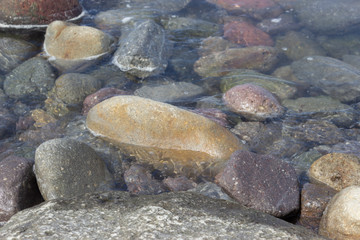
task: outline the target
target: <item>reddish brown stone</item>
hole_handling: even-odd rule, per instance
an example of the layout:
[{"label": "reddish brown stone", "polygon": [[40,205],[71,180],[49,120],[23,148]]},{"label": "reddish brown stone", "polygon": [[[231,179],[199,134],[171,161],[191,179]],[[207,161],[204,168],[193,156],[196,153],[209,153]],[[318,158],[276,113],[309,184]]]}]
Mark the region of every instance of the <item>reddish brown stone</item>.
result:
[{"label": "reddish brown stone", "polygon": [[6,221],[13,215],[17,212],[25,208],[33,206],[41,202],[42,198],[40,193],[37,187],[35,176],[32,171],[33,161],[23,158],[12,155],[5,159],[0,162],[0,221]]},{"label": "reddish brown stone", "polygon": [[324,185],[321,185],[306,183],[303,187],[301,195],[301,213],[299,221],[299,224],[306,227],[311,229],[317,232],[319,228],[320,221],[324,211],[330,199],[338,192],[333,189]]},{"label": "reddish brown stone", "polygon": [[258,45],[267,46],[273,46],[274,42],[273,41],[269,35],[258,28],[249,23],[245,22],[233,21],[226,24],[225,23],[224,30],[224,37],[230,41],[237,44],[248,47],[249,46],[260,46]]},{"label": "reddish brown stone", "polygon": [[86,97],[83,103],[83,109],[82,111],[83,115],[87,115],[88,111],[94,106],[99,103],[105,100],[114,96],[121,95],[128,95],[131,93],[115,88],[102,88],[96,92]]},{"label": "reddish brown stone", "polygon": [[174,178],[170,177],[166,178],[163,182],[168,189],[169,187],[170,191],[172,191],[176,192],[177,191],[186,191],[190,189],[194,188],[198,185],[195,182],[189,179],[184,176],[181,176],[179,177]]},{"label": "reddish brown stone", "polygon": [[0,23],[14,25],[44,25],[49,23],[55,20],[68,20],[74,18],[78,16],[82,13],[82,8],[78,1],[79,0],[61,0],[57,1],[51,0],[0,0]]},{"label": "reddish brown stone", "polygon": [[279,5],[272,0],[207,0],[225,9],[230,12],[235,13],[242,14],[246,14],[257,19],[267,18],[274,17],[280,15],[283,11],[280,5]]},{"label": "reddish brown stone", "polygon": [[278,217],[283,217],[295,211],[299,208],[300,194],[296,173],[294,169],[290,164],[274,158],[270,156],[257,154],[243,150],[234,152],[224,169],[215,178],[216,183],[222,187],[227,193],[243,205],[272,215]]}]

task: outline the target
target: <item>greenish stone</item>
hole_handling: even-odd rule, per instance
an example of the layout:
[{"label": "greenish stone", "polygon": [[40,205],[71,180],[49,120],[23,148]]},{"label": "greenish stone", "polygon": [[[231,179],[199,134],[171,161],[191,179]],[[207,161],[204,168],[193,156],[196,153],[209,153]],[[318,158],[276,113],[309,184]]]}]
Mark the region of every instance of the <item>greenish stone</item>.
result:
[{"label": "greenish stone", "polygon": [[262,87],[274,94],[282,100],[293,97],[297,91],[296,84],[291,82],[268,75],[262,74],[251,70],[241,69],[229,73],[221,78],[221,83],[220,87],[222,92],[225,92],[234,86],[243,84],[247,83],[251,83]]}]

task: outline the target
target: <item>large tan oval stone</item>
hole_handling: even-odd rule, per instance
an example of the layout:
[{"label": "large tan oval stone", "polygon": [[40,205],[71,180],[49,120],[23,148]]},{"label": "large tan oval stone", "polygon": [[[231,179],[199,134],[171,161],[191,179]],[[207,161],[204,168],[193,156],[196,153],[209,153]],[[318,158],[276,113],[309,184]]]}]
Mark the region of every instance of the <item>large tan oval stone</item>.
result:
[{"label": "large tan oval stone", "polygon": [[91,58],[95,58],[101,55],[108,53],[111,49],[114,39],[103,32],[95,28],[87,26],[79,26],[72,23],[61,21],[55,21],[49,24],[45,35],[44,48],[47,54],[57,59],[65,59],[69,60]]},{"label": "large tan oval stone", "polygon": [[360,158],[356,156],[351,154],[339,153],[331,153],[323,156],[316,160],[310,167],[309,172],[310,181],[314,183],[318,183],[325,184],[334,189],[338,191],[342,190],[342,189],[352,185],[360,185]]},{"label": "large tan oval stone", "polygon": [[93,134],[101,137],[115,144],[128,154],[136,157],[138,161],[151,164],[156,168],[163,170],[169,174],[183,174],[191,177],[195,177],[203,173],[207,176],[214,176],[223,166],[233,152],[244,147],[239,141],[231,132],[214,122],[204,117],[168,104],[163,103],[144,98],[133,96],[117,96],[106,100],[96,105],[89,111],[86,122],[88,128]]},{"label": "large tan oval stone", "polygon": [[320,223],[319,234],[323,235],[331,239],[340,240],[356,240],[360,239],[360,186],[351,186],[344,189],[338,193],[330,200],[324,213]]}]

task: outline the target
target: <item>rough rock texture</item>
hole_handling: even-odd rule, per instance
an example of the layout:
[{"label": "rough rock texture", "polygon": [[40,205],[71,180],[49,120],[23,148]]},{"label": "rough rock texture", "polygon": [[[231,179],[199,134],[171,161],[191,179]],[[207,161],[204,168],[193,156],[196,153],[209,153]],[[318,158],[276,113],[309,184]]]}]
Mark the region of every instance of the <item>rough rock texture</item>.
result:
[{"label": "rough rock texture", "polygon": [[321,218],[326,207],[328,203],[331,199],[337,192],[337,191],[327,186],[308,183],[306,183],[303,187],[301,194],[301,213],[299,221],[300,224],[317,232],[319,227]]},{"label": "rough rock texture", "polygon": [[360,2],[356,0],[345,0],[341,1],[335,0],[303,0],[301,1],[294,1],[294,8],[296,13],[302,24],[303,24],[309,29],[315,32],[335,34],[341,34],[345,32],[352,31],[360,28],[360,17],[358,13],[360,10]]},{"label": "rough rock texture", "polygon": [[266,155],[261,155],[242,150],[234,152],[223,171],[216,176],[216,182],[230,195],[243,205],[278,217],[282,217],[299,209],[300,199],[300,192],[296,173],[292,166],[287,163]]},{"label": "rough rock texture", "polygon": [[238,204],[224,201],[211,199],[194,193],[171,193],[158,195],[131,197],[127,192],[108,192],[104,193],[88,195],[73,199],[66,200],[62,199],[50,201],[36,207],[21,212],[14,216],[4,227],[0,228],[0,238],[34,239],[43,240],[51,238],[58,239],[76,239],[80,238],[93,239],[145,239],[198,239],[202,238],[211,239],[251,239],[262,240],[275,239],[314,240],[323,238],[301,227],[293,225],[277,218],[245,208]]},{"label": "rough rock texture", "polygon": [[24,61],[33,56],[37,53],[38,50],[36,46],[26,41],[14,38],[6,37],[1,37],[0,40],[0,73],[1,71],[5,73],[6,73],[10,71]]},{"label": "rough rock texture", "polygon": [[258,45],[267,46],[272,46],[274,43],[270,36],[269,35],[258,28],[251,24],[246,22],[232,21],[233,22],[226,23],[224,26],[224,37],[231,42],[242,45],[247,47],[252,46],[260,46]]},{"label": "rough rock texture", "polygon": [[7,221],[13,215],[17,212],[24,209],[38,204],[43,200],[37,187],[36,180],[32,169],[34,162],[31,160],[12,155],[0,161],[0,222]]},{"label": "rough rock texture", "polygon": [[227,106],[233,111],[240,114],[246,118],[250,120],[260,121],[264,120],[268,118],[273,118],[281,116],[284,112],[284,109],[278,101],[270,92],[263,88],[259,86],[249,83],[245,83],[247,84],[238,85],[230,89],[224,94],[223,99]]},{"label": "rough rock texture", "polygon": [[221,78],[221,82],[220,87],[223,93],[225,92],[234,86],[249,83],[260,86],[266,89],[276,96],[281,100],[294,97],[297,92],[297,85],[293,82],[287,81],[283,79],[277,78],[270,75],[262,74],[258,72],[251,70],[244,69],[240,69],[231,72]]},{"label": "rough rock texture", "polygon": [[113,38],[99,30],[95,28],[87,26],[79,26],[68,22],[58,21],[54,21],[47,27],[44,44],[44,49],[48,55],[56,59],[65,60],[71,60],[95,58],[105,54],[111,51],[111,46],[113,43]]},{"label": "rough rock texture", "polygon": [[277,55],[278,53],[276,49],[272,47],[260,46],[254,46],[256,47],[236,48],[231,48],[224,51],[216,52],[202,57],[195,62],[194,67],[194,71],[198,74],[203,77],[207,77],[222,76],[226,74],[232,70],[241,68],[262,71],[267,71],[271,70],[278,61]]},{"label": "rough rock texture", "polygon": [[191,83],[185,82],[176,82],[172,83],[156,86],[144,86],[138,89],[133,94],[140,97],[149,98],[156,101],[167,102],[172,102],[184,100],[193,98],[200,95],[204,93],[204,89],[197,85]]},{"label": "rough rock texture", "polygon": [[170,177],[169,177],[163,180],[164,185],[173,192],[180,191],[187,191],[187,190],[195,188],[197,185],[195,182],[183,176],[182,176],[174,178]]},{"label": "rough rock texture", "polygon": [[10,97],[18,99],[26,99],[27,101],[30,99],[38,100],[42,100],[46,98],[46,93],[53,87],[55,80],[55,75],[53,70],[51,66],[45,59],[39,57],[35,57],[26,61],[17,67],[8,74],[4,82],[4,90],[6,94]]},{"label": "rough rock texture", "polygon": [[294,62],[290,65],[294,74],[300,82],[320,88],[327,94],[334,98],[339,100],[342,102],[350,102],[358,100],[360,95],[360,70],[349,64],[333,58],[320,56],[310,56]]},{"label": "rough rock texture", "polygon": [[88,128],[94,135],[99,136],[113,143],[118,146],[125,152],[136,157],[139,161],[153,164],[155,168],[161,169],[171,173],[183,173],[189,176],[196,176],[205,170],[216,172],[218,166],[222,165],[230,156],[234,151],[243,148],[238,139],[227,130],[209,119],[171,105],[155,101],[134,96],[118,96],[106,100],[96,105],[89,111],[86,122]]},{"label": "rough rock texture", "polygon": [[163,72],[167,66],[167,59],[169,55],[169,45],[165,37],[165,32],[162,27],[157,24],[151,19],[140,24],[126,37],[120,42],[120,46],[114,55],[113,63],[122,70],[140,78],[144,78],[152,75],[156,75]]},{"label": "rough rock texture", "polygon": [[344,189],[335,195],[329,202],[321,220],[320,225],[319,234],[327,237],[331,239],[342,240],[355,240],[360,238],[360,228],[359,224],[360,218],[360,186],[352,186]]},{"label": "rough rock texture", "polygon": [[159,181],[155,179],[153,179],[149,171],[144,167],[140,165],[134,164],[136,165],[132,165],[129,169],[125,171],[124,175],[124,179],[127,186],[128,191],[132,194],[143,195],[148,195],[159,194],[163,192],[166,190],[163,184]]},{"label": "rough rock texture", "polygon": [[0,21],[1,27],[10,27],[8,25],[16,25],[12,27],[27,28],[23,25],[43,25],[48,24],[55,20],[69,20],[73,18],[78,17],[82,12],[82,8],[78,0],[64,0],[54,1],[50,0],[32,1],[20,1],[2,0],[0,6]]},{"label": "rough rock texture", "polygon": [[314,162],[311,166],[309,170],[309,175],[311,182],[325,184],[334,189],[338,191],[352,185],[360,185],[360,158],[356,156],[351,154],[339,153],[331,153],[323,156]]},{"label": "rough rock texture", "polygon": [[59,198],[67,198],[95,191],[105,184],[109,176],[104,162],[99,158],[94,150],[86,144],[71,139],[61,138],[45,141],[36,149],[35,158],[35,172],[40,191],[45,200],[49,200]]}]

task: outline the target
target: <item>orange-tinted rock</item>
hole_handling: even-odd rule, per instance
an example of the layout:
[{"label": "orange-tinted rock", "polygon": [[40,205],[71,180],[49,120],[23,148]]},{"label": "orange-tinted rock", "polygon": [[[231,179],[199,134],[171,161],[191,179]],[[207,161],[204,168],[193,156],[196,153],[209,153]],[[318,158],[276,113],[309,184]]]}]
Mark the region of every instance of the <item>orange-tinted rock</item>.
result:
[{"label": "orange-tinted rock", "polygon": [[55,20],[67,20],[78,17],[82,12],[82,8],[78,0],[60,0],[56,1],[52,0],[0,0],[0,23],[1,27],[7,27],[7,25],[46,25],[50,23]]},{"label": "orange-tinted rock", "polygon": [[258,28],[249,23],[245,22],[233,21],[226,24],[225,23],[224,30],[224,37],[230,41],[247,47],[250,46],[256,46],[260,45],[267,46],[273,46],[274,42],[273,41],[269,35]]},{"label": "orange-tinted rock", "polygon": [[341,153],[330,153],[321,157],[314,162],[311,166],[309,170],[309,175],[311,182],[316,183],[324,184],[338,191],[339,191],[349,186],[356,185],[360,185],[360,158],[356,156],[351,154]]},{"label": "orange-tinted rock", "polygon": [[135,96],[116,96],[102,102],[93,107],[88,113],[86,123],[88,128],[93,134],[103,138],[111,142],[117,146],[124,152],[130,155],[135,156],[138,161],[152,165],[157,169],[165,171],[168,174],[180,174],[192,177],[196,177],[203,173],[206,175],[214,176],[228,159],[235,150],[242,149],[243,145],[239,141],[231,132],[207,118],[171,105]]},{"label": "orange-tinted rock", "polygon": [[208,0],[211,2],[225,9],[230,12],[235,13],[242,14],[246,14],[257,19],[267,18],[274,17],[280,15],[283,11],[280,5],[271,0]]},{"label": "orange-tinted rock", "polygon": [[247,69],[256,70],[261,72],[270,71],[275,65],[278,61],[278,52],[275,48],[267,46],[253,46],[255,47],[237,48],[231,48],[224,51],[218,52],[213,53],[202,57],[197,60],[194,65],[194,71],[198,74],[203,77],[210,77],[223,76],[231,71],[238,69]]}]

